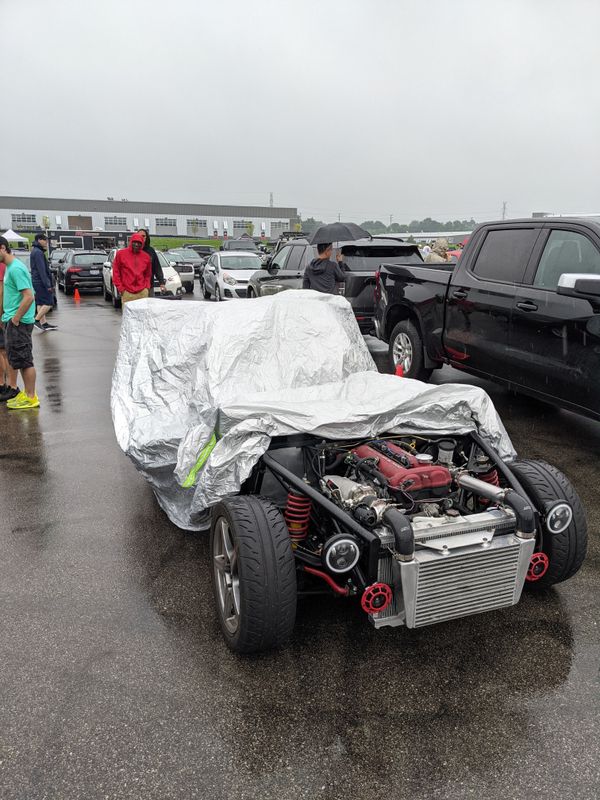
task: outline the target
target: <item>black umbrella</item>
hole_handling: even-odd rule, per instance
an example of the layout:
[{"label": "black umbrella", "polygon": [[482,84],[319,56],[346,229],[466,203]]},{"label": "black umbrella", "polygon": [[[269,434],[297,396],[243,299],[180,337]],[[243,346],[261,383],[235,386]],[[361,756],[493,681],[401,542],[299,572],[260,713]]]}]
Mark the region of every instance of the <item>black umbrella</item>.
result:
[{"label": "black umbrella", "polygon": [[365,238],[372,238],[369,232],[354,223],[344,223],[338,222],[329,224],[323,225],[316,229],[309,239],[309,244],[320,244],[337,242],[352,241]]}]

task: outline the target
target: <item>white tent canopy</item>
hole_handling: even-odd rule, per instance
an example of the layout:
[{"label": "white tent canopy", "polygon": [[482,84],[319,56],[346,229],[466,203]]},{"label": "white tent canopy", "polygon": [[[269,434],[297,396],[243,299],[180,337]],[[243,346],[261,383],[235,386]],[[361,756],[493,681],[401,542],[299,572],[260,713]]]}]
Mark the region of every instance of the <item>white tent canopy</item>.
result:
[{"label": "white tent canopy", "polygon": [[18,234],[11,229],[8,229],[2,236],[9,242],[25,242],[29,243],[29,239]]}]

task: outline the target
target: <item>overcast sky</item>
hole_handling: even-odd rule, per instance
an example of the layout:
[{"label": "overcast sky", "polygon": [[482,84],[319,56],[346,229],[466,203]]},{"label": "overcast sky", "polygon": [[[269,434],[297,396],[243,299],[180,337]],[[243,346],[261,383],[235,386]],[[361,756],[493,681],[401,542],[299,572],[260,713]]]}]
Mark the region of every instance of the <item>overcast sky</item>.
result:
[{"label": "overcast sky", "polygon": [[297,206],[304,216],[359,221],[377,218],[405,222],[418,217],[496,219],[506,199],[509,216],[530,215],[532,211],[600,212],[600,2],[593,0],[223,0],[1,0],[2,44],[0,78],[3,113],[0,122],[0,194],[267,205],[272,190],[275,204]]}]

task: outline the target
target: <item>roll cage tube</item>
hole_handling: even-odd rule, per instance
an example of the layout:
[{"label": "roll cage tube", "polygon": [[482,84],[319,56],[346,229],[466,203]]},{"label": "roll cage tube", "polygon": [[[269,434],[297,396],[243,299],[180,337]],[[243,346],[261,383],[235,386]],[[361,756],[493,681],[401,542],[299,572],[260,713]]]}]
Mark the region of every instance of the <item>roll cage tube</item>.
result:
[{"label": "roll cage tube", "polygon": [[363,527],[352,517],[318,491],[275,460],[268,452],[261,457],[262,464],[278,477],[298,491],[308,497],[348,531],[354,533],[367,547],[367,564],[368,582],[377,581],[380,541],[377,536]]}]

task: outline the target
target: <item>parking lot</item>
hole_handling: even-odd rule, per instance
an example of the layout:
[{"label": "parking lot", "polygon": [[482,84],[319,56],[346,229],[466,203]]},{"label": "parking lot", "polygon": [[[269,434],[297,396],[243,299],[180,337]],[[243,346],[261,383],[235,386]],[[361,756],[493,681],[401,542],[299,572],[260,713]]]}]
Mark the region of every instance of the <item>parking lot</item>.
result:
[{"label": "parking lot", "polygon": [[[147,484],[116,445],[108,399],[121,316],[100,295],[87,294],[79,305],[60,295],[57,332],[34,336],[41,408],[25,415],[0,408],[0,494],[5,514],[1,530],[2,660],[0,727],[2,799],[16,798],[362,798],[519,798],[533,792],[551,798],[596,798],[600,735],[598,685],[598,531],[600,524],[600,425],[480,382],[491,394],[521,457],[545,458],[571,477],[589,513],[590,547],[584,567],[573,580],[540,594],[528,592],[516,607],[418,630],[371,628],[357,605],[324,598],[301,601],[293,641],[284,651],[253,658],[237,658],[224,646],[213,608],[206,536],[179,531],[161,512]],[[433,380],[473,383],[475,379],[445,368]],[[377,362],[382,363],[381,345],[370,339]]]}]

